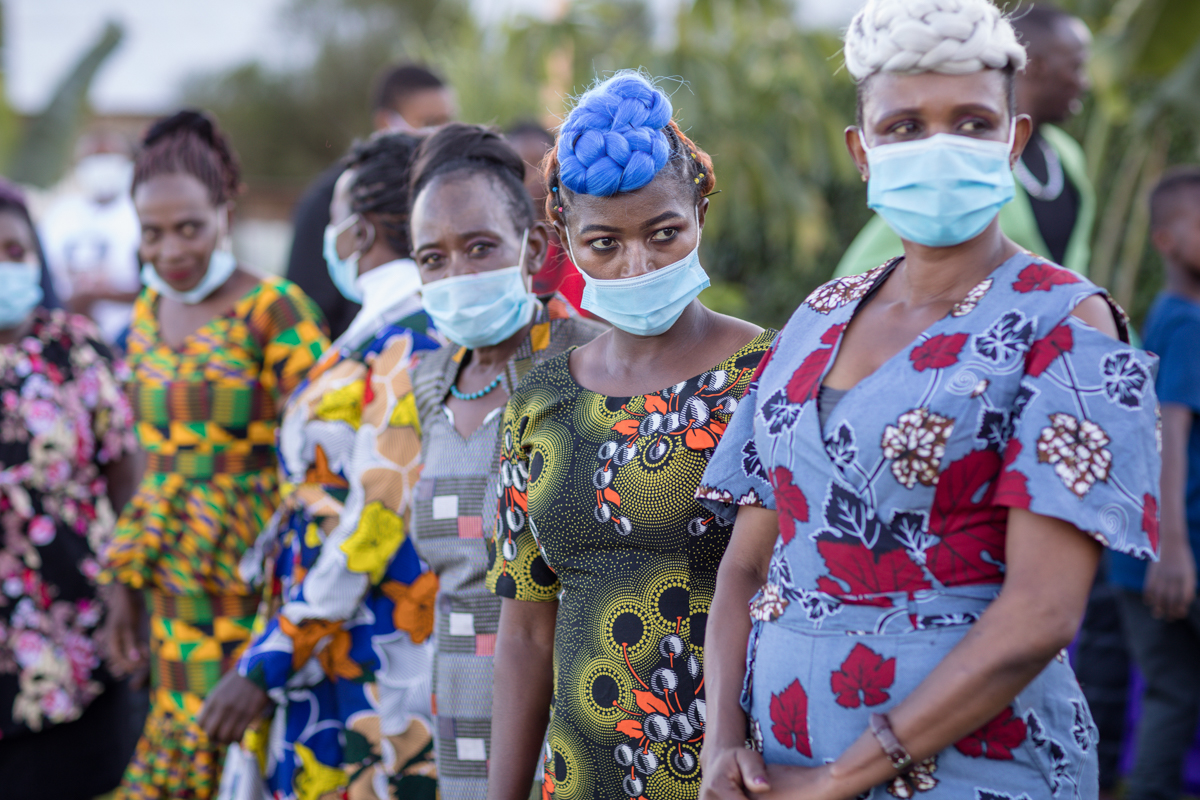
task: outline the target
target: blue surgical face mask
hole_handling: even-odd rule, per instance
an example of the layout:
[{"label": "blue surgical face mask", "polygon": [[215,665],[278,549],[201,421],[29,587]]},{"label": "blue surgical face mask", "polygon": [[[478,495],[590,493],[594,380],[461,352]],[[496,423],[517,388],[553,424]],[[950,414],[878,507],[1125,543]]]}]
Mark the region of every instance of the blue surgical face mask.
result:
[{"label": "blue surgical face mask", "polygon": [[41,270],[38,265],[21,262],[2,262],[0,266],[0,329],[9,329],[20,325],[43,299],[43,291],[40,284]]},{"label": "blue surgical face mask", "polygon": [[[682,259],[667,266],[630,278],[603,280],[592,278],[580,267],[579,271],[585,282],[581,304],[583,308],[622,330],[638,336],[657,336],[670,329],[682,314],[685,308],[711,283],[699,259],[700,231],[697,206],[696,213],[697,239],[695,247]],[[572,261],[579,266],[574,254],[568,226],[567,231],[567,242]]]},{"label": "blue surgical face mask", "polygon": [[361,251],[357,251],[344,260],[338,255],[336,243],[339,236],[358,219],[358,214],[353,214],[337,226],[327,225],[324,232],[323,252],[331,280],[345,298],[355,303],[362,303],[363,297],[356,285],[358,274]]},{"label": "blue surgical face mask", "polygon": [[189,290],[181,292],[170,286],[158,273],[152,264],[147,263],[142,266],[141,279],[144,284],[164,296],[185,304],[194,305],[206,299],[226,283],[238,266],[236,260],[230,251],[222,249],[214,249],[210,257],[208,268],[204,276],[196,286]]},{"label": "blue surgical face mask", "polygon": [[979,235],[992,221],[1004,205],[1013,199],[1015,191],[1010,162],[1015,122],[1014,118],[1008,143],[943,133],[919,140],[867,147],[861,131],[860,135],[869,165],[868,206],[877,212],[902,239],[932,247],[945,247],[963,243]]},{"label": "blue surgical face mask", "polygon": [[529,231],[525,230],[522,241],[519,266],[479,273],[448,278],[422,285],[421,291],[425,310],[433,320],[438,331],[457,344],[473,349],[497,344],[511,337],[531,321],[538,305],[537,297],[527,289],[524,262]]}]

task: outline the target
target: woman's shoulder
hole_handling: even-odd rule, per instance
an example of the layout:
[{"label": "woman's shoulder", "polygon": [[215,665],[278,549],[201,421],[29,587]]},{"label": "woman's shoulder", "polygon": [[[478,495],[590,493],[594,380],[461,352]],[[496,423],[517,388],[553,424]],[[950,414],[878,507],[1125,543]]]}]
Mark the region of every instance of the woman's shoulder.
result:
[{"label": "woman's shoulder", "polygon": [[245,318],[251,327],[276,334],[293,328],[304,327],[312,335],[322,335],[326,325],[319,307],[294,283],[278,276],[265,276],[245,295],[238,305],[244,313],[237,315]]}]

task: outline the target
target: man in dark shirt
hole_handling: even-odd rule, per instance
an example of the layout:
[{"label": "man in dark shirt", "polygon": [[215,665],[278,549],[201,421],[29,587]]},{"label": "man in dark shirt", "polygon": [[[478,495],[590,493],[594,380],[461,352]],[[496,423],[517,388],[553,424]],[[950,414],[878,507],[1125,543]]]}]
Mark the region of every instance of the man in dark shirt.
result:
[{"label": "man in dark shirt", "polygon": [[[320,174],[304,192],[293,213],[294,235],[286,275],[317,303],[328,321],[334,338],[343,333],[361,307],[343,297],[331,281],[323,254],[323,233],[329,222],[329,208],[335,184],[343,169],[338,163]],[[376,131],[384,130],[413,132],[442,125],[455,119],[456,109],[452,91],[430,70],[418,64],[403,64],[387,68],[378,78],[373,93],[373,123]]]}]

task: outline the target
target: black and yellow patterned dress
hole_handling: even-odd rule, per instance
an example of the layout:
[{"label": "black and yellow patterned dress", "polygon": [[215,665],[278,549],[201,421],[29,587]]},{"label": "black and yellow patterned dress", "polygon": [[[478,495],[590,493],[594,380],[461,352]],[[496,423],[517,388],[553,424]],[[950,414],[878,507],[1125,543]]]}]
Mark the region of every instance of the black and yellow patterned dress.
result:
[{"label": "black and yellow patterned dress", "polygon": [[[555,638],[555,679],[543,794],[567,800],[628,800],[692,800],[700,790],[699,756],[705,729],[703,674],[704,633],[718,566],[732,532],[693,498],[704,469],[775,333],[766,331],[729,358],[700,375],[653,394],[631,397],[606,397],[580,387],[569,373],[569,351],[532,369],[508,403],[502,430],[497,533],[488,543],[492,561],[487,584],[498,596],[530,601],[559,601]],[[522,692],[521,686],[497,686],[494,692]],[[495,736],[505,723],[494,719]]]}]

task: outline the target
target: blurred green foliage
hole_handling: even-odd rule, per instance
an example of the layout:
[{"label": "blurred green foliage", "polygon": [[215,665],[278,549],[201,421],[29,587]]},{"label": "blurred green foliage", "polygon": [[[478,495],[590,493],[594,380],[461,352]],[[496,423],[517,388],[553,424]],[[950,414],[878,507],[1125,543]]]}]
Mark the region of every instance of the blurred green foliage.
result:
[{"label": "blurred green foliage", "polygon": [[[828,277],[841,254],[868,216],[862,185],[843,146],[843,129],[854,121],[854,86],[842,67],[836,35],[799,26],[790,0],[695,0],[683,3],[674,19],[660,25],[640,0],[562,0],[551,19],[522,17],[485,25],[467,11],[464,0],[294,0],[282,22],[297,51],[312,53],[300,66],[274,70],[255,62],[221,75],[197,77],[187,88],[188,99],[214,111],[233,136],[251,181],[305,182],[338,157],[354,138],[370,132],[369,88],[380,65],[409,58],[430,63],[456,88],[463,119],[505,126],[530,116],[552,125],[575,95],[619,67],[641,67],[664,78],[682,127],[714,157],[720,193],[713,197],[704,242],[705,263],[715,284],[704,298],[716,308],[779,326],[809,291]],[[1062,5],[1081,15],[1096,34],[1093,96],[1070,128],[1085,144],[1101,201],[1094,272],[1139,317],[1157,286],[1159,270],[1147,244],[1144,195],[1167,163],[1198,160],[1196,124],[1200,119],[1200,9],[1198,0],[1063,0]]]}]

